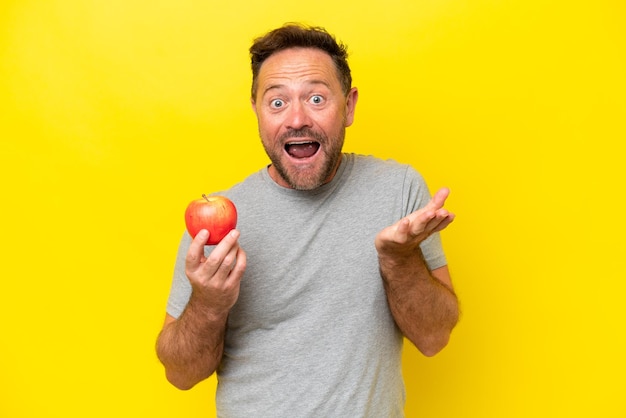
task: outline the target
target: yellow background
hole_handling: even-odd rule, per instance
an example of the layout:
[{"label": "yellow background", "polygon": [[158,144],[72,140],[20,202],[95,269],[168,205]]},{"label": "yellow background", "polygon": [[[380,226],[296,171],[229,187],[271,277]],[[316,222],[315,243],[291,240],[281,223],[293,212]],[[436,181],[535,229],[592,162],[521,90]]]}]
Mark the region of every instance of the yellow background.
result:
[{"label": "yellow background", "polygon": [[448,208],[457,213],[457,221],[442,234],[455,284],[462,301],[463,317],[447,350],[431,360],[406,347],[407,417],[626,417],[625,345],[624,143],[626,139],[626,7],[623,1],[492,0],[282,1],[106,0],[4,0],[0,6],[0,166],[2,182],[0,317],[0,417],[116,416],[121,417],[213,417],[213,378],[186,393],[168,386],[153,350],[161,324],[186,203],[203,193],[224,189],[267,163],[248,101],[250,81],[247,50],[254,37],[289,20],[323,25],[349,45],[355,85],[361,89],[355,124],[348,131],[346,150],[410,162],[424,174],[433,190],[444,185],[453,189]]}]

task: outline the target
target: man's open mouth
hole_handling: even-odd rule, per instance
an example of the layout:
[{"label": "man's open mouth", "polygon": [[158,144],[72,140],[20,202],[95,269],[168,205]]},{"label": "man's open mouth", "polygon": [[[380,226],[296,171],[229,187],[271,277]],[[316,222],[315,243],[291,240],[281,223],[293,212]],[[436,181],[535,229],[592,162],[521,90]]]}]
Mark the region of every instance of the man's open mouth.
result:
[{"label": "man's open mouth", "polygon": [[304,141],[300,142],[292,142],[285,145],[285,150],[291,157],[296,158],[307,158],[311,157],[316,154],[320,147],[320,143],[315,141]]}]

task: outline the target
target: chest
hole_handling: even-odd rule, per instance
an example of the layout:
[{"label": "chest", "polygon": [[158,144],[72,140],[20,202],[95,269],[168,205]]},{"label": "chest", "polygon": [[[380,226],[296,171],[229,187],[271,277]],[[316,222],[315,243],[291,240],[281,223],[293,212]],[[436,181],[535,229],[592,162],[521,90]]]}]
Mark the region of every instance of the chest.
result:
[{"label": "chest", "polygon": [[247,269],[241,283],[239,300],[231,313],[230,324],[232,328],[245,329],[263,328],[293,323],[302,328],[305,321],[311,322],[322,316],[334,317],[346,312],[355,312],[355,306],[372,306],[386,303],[379,272],[377,256],[374,246],[374,238],[381,229],[391,223],[392,215],[389,210],[381,210],[380,205],[359,204],[347,196],[338,201],[301,202],[287,206],[259,205],[242,209],[238,227],[241,232],[240,244],[247,254]]}]

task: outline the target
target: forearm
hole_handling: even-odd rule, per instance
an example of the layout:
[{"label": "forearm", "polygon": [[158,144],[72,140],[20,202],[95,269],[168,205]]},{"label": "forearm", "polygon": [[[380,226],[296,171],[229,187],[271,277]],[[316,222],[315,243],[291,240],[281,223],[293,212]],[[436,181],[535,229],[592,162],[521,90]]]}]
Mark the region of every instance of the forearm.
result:
[{"label": "forearm", "polygon": [[212,375],[217,368],[221,360],[223,352],[227,314],[213,315],[199,304],[194,302],[193,296],[186,309],[178,319],[164,326],[157,340],[157,355],[165,368],[167,379],[175,386],[180,389],[186,390],[191,388],[196,384]]},{"label": "forearm", "polygon": [[450,334],[459,318],[458,300],[451,287],[434,277],[428,268],[419,251],[412,256],[400,259],[379,257],[379,263],[389,306],[396,323],[405,336],[425,355],[430,356],[435,354],[445,347],[449,339]]}]

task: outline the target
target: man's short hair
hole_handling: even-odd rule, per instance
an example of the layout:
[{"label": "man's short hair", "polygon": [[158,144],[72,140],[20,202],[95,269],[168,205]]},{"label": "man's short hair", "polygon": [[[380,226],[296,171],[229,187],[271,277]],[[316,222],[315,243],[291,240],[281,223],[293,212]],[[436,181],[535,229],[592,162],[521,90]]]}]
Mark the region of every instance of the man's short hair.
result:
[{"label": "man's short hair", "polygon": [[352,81],[350,68],[347,61],[348,54],[346,46],[338,41],[323,28],[296,23],[289,23],[266,34],[254,40],[253,44],[250,48],[251,64],[253,76],[251,94],[255,99],[258,85],[257,78],[263,62],[273,54],[286,49],[299,47],[308,48],[316,48],[325,52],[330,56],[336,68],[338,76],[343,91],[346,96],[351,87]]}]

